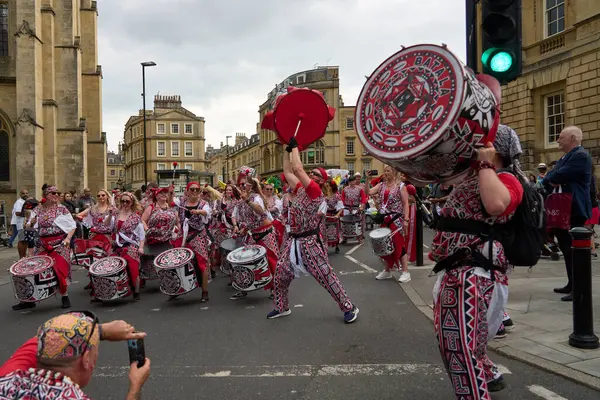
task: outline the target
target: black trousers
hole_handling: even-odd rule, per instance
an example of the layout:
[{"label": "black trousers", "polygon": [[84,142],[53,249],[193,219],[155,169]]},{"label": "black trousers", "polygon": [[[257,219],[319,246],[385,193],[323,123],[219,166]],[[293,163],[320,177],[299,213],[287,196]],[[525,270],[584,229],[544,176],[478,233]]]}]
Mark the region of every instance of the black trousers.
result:
[{"label": "black trousers", "polygon": [[[553,232],[558,242],[558,245],[563,255],[565,262],[566,270],[568,279],[567,288],[572,289],[572,267],[573,269],[572,260],[571,237],[568,230],[560,229],[553,229]],[[571,219],[571,228],[578,227],[583,227],[586,220],[586,217],[574,216]]]}]

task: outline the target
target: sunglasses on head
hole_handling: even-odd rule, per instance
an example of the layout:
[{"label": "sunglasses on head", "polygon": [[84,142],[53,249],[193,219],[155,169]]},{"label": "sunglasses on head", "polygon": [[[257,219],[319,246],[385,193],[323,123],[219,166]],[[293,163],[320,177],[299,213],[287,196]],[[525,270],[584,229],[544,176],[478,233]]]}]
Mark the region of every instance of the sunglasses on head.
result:
[{"label": "sunglasses on head", "polygon": [[[91,311],[87,310],[84,310],[80,311],[71,311],[66,314],[82,314],[87,317],[93,320],[92,329],[91,327],[90,334],[86,337],[85,342],[85,346],[83,350],[85,352],[90,346],[90,341],[97,326],[99,330],[100,328],[99,319],[96,314]],[[101,332],[98,333],[101,334]]]}]

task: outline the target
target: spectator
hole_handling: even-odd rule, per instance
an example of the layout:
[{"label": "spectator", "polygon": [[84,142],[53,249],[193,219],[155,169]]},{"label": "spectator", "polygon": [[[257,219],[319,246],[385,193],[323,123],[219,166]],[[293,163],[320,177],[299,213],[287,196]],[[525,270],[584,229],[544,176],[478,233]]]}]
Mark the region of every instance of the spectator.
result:
[{"label": "spectator", "polygon": [[545,163],[540,163],[538,166],[538,172],[539,174],[537,178],[537,182],[541,183],[546,175],[547,173],[547,167]]},{"label": "spectator", "polygon": [[18,247],[19,257],[21,258],[25,257],[27,249],[27,245],[24,238],[23,233],[24,223],[23,206],[25,202],[29,196],[27,189],[21,189],[20,194],[20,198],[16,200],[13,207],[11,221],[11,235],[8,244],[11,249],[15,238],[18,238]]},{"label": "spectator", "polygon": [[535,175],[536,174],[530,173],[528,175],[528,179],[531,186],[535,186],[538,181]]},{"label": "spectator", "polygon": [[[551,193],[553,188],[561,187],[563,193],[572,193],[572,200],[570,223],[570,227],[583,227],[585,223],[591,216],[590,186],[591,182],[592,162],[590,155],[581,145],[582,137],[582,132],[577,126],[568,126],[563,129],[557,140],[558,146],[565,154],[557,163],[553,170],[547,173],[542,182],[547,192]],[[567,294],[560,300],[567,301],[572,301],[572,263],[571,238],[568,230],[562,229],[552,229],[564,257],[568,280],[566,286],[554,289],[555,293]]]},{"label": "spectator", "polygon": [[[89,312],[72,312],[55,317],[47,321],[39,327],[37,336],[26,342],[0,369],[0,392],[3,396],[2,399],[54,399],[59,400],[78,399],[89,400],[82,390],[90,381],[98,357],[100,340],[118,341],[143,338],[146,333],[135,333],[133,327],[124,321],[114,321],[104,324],[99,324],[97,317]],[[144,366],[138,368],[136,362],[131,365],[129,375],[130,385],[126,399],[139,399],[142,387],[148,378],[150,370],[150,360],[146,358]]]},{"label": "spectator", "polygon": [[61,203],[68,209],[71,214],[75,214],[76,212],[76,206],[74,202],[73,203],[72,194],[69,192],[65,192],[64,195],[64,199]]},{"label": "spectator", "polygon": [[77,205],[78,210],[76,210],[76,212],[80,212],[86,209],[91,207],[96,204],[96,202],[95,198],[91,196],[91,192],[89,188],[85,188],[83,194],[80,198],[78,202],[76,203]]},{"label": "spectator", "polygon": [[453,186],[449,185],[445,185],[440,183],[438,183],[433,186],[431,194],[427,199],[432,203],[433,207],[433,211],[434,215],[439,216],[441,215],[441,211],[448,197],[453,190]]}]

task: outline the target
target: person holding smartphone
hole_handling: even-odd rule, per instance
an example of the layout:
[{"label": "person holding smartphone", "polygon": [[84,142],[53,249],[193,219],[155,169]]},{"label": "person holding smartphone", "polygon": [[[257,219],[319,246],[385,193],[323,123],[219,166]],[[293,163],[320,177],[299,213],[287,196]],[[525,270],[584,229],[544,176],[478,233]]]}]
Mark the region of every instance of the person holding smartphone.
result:
[{"label": "person holding smartphone", "polygon": [[[145,333],[135,331],[133,326],[124,321],[116,321],[100,324],[98,318],[89,310],[64,314],[51,318],[39,327],[37,336],[24,343],[0,369],[0,393],[13,393],[14,398],[41,398],[39,394],[52,393],[53,399],[64,400],[75,398],[90,399],[82,390],[90,382],[99,354],[99,341],[108,341],[143,340]],[[132,400],[141,398],[141,391],[150,374],[150,360],[145,358],[143,365],[138,368],[139,362],[131,363],[129,375],[129,388],[126,399]],[[29,389],[33,393],[26,393]]]}]

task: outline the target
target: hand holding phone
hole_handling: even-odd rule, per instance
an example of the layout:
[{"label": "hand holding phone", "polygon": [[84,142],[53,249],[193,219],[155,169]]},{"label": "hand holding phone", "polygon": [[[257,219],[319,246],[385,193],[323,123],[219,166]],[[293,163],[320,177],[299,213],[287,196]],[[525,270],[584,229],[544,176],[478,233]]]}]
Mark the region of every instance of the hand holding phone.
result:
[{"label": "hand holding phone", "polygon": [[137,367],[140,368],[144,365],[146,359],[145,352],[144,342],[143,338],[138,339],[127,340],[129,355],[129,360],[130,364],[137,362]]}]

